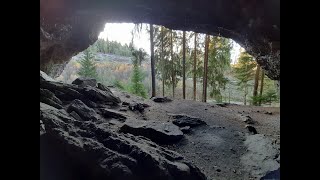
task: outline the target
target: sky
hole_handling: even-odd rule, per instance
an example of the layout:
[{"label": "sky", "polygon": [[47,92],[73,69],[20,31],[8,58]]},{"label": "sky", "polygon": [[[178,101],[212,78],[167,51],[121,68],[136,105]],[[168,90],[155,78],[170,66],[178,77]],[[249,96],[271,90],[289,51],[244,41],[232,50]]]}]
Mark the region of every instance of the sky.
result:
[{"label": "sky", "polygon": [[[132,37],[131,32],[134,28],[134,24],[132,23],[107,23],[105,26],[104,30],[100,33],[99,38],[101,39],[105,39],[105,41],[108,37],[108,40],[117,41],[124,45],[125,44],[129,44],[131,41]],[[150,45],[149,34],[146,30],[146,25],[143,25],[142,32],[134,38],[134,45],[138,48],[143,48],[149,55],[150,53]],[[240,52],[240,45],[238,44],[234,41],[232,41],[233,45],[233,49],[231,50],[231,54],[232,64],[234,64]]]}]

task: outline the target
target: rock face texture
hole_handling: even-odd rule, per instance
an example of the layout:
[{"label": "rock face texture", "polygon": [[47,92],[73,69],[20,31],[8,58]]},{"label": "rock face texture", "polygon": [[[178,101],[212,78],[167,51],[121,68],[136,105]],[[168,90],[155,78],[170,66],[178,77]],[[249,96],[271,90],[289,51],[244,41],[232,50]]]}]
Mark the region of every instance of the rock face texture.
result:
[{"label": "rock face texture", "polygon": [[188,126],[193,127],[199,126],[202,125],[206,125],[206,123],[202,120],[200,118],[196,117],[189,116],[185,114],[175,114],[169,113],[168,115],[174,118],[175,120],[172,121],[172,123],[180,127]]},{"label": "rock face texture", "polygon": [[258,63],[266,70],[266,75],[274,80],[280,80],[280,0],[264,0],[260,1],[248,0],[187,0],[182,2],[175,0],[149,1],[133,0],[120,0],[116,1],[106,0],[102,1],[94,0],[87,0],[81,1],[73,0],[67,1],[45,0],[40,0],[40,70],[52,73],[49,75],[58,75],[65,64],[73,55],[84,50],[97,39],[99,32],[103,30],[105,22],[120,22],[151,23],[164,26],[172,29],[192,31],[231,38],[237,42],[256,58]]},{"label": "rock face texture", "polygon": [[[42,77],[45,73],[40,73],[40,117],[40,179],[83,180],[95,179],[96,180],[108,179],[113,180],[178,180],[182,179],[189,180],[205,180],[206,178],[202,172],[195,166],[185,161],[182,156],[155,143],[148,139],[128,133],[121,133],[111,122],[119,122],[118,120],[125,120],[125,115],[112,109],[102,108],[98,107],[104,104],[108,104],[110,108],[117,106],[121,101],[108,90],[104,91],[95,87],[88,86],[83,87],[79,87],[73,84],[65,84],[46,80]],[[84,103],[89,100],[97,104],[97,107],[90,107]],[[87,94],[88,87],[95,93]]]},{"label": "rock face texture", "polygon": [[148,138],[156,142],[163,143],[169,143],[176,142],[183,138],[183,133],[179,128],[179,127],[169,122],[165,123],[160,123],[156,121],[151,121],[133,120],[129,120],[131,121],[127,121],[121,128],[121,131],[124,132],[130,133],[136,135],[140,135]]}]

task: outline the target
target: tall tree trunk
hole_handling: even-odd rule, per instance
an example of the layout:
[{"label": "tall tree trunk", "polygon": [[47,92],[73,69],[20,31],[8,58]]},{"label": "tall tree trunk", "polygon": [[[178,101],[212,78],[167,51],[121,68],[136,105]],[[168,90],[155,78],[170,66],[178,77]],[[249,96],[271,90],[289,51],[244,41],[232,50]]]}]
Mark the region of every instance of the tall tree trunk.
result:
[{"label": "tall tree trunk", "polygon": [[[264,78],[265,72],[264,74],[264,69],[261,68],[261,78],[260,93],[260,98],[261,96],[262,98],[263,88],[264,82]],[[261,98],[259,100],[259,104],[261,107]]]},{"label": "tall tree trunk", "polygon": [[156,90],[155,69],[155,65],[154,52],[154,48],[153,33],[154,29],[153,31],[153,24],[150,24],[150,44],[151,60],[151,68],[152,84],[152,97],[155,97],[156,95]]},{"label": "tall tree trunk", "polygon": [[165,96],[164,90],[165,92],[165,72],[164,74],[165,69],[165,65],[163,53],[164,46],[163,43],[164,43],[163,40],[164,39],[163,35],[164,37],[163,32],[163,26],[161,26],[161,61],[164,63],[162,67],[162,95]]},{"label": "tall tree trunk", "polygon": [[185,82],[186,78],[185,75],[186,71],[185,73],[185,63],[186,65],[185,52],[186,54],[185,50],[186,34],[185,30],[184,32],[183,30],[183,99],[187,98],[186,97],[186,94],[185,85],[186,87]]},{"label": "tall tree trunk", "polygon": [[230,86],[228,89],[229,93],[228,94],[228,101],[230,105],[230,95],[231,97]]},{"label": "tall tree trunk", "polygon": [[171,29],[170,31],[170,46],[171,60],[172,70],[171,68],[172,72],[172,96],[174,99],[175,95],[175,69],[174,64],[173,49],[173,34]]},{"label": "tall tree trunk", "polygon": [[205,38],[205,48],[204,63],[204,67],[203,82],[203,94],[202,101],[205,102],[206,102],[207,98],[207,76],[208,60],[208,51],[210,36],[207,34]]},{"label": "tall tree trunk", "polygon": [[193,72],[193,100],[196,101],[196,72],[197,58],[196,59],[197,53],[197,38],[196,40],[197,36],[197,33],[195,33],[194,44],[194,57]]},{"label": "tall tree trunk", "polygon": [[246,97],[248,92],[248,88],[246,83],[245,85],[245,89],[244,98],[244,105],[246,105]]},{"label": "tall tree trunk", "polygon": [[[253,97],[257,97],[258,92],[259,80],[260,66],[261,65],[257,64],[256,69],[255,77],[254,88],[253,93]],[[257,105],[258,103],[257,101],[253,101],[253,105]]]}]

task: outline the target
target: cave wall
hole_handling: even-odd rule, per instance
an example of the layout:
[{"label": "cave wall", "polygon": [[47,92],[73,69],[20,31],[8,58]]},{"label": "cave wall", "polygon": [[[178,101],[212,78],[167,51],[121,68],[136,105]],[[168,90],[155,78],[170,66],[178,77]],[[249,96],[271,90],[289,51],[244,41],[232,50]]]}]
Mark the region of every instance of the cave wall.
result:
[{"label": "cave wall", "polygon": [[[105,23],[120,22],[147,23],[151,23],[164,26],[171,29],[192,31],[200,33],[207,33],[213,35],[219,35],[228,38],[232,38],[249,52],[265,70],[267,76],[274,80],[280,80],[280,0],[186,0],[182,1],[174,0],[118,0],[116,1],[106,0],[40,0],[40,70],[48,73],[54,76],[61,73],[61,68],[52,68],[53,66],[64,67],[65,62],[69,61],[71,57],[85,49],[96,41],[99,34],[104,28]],[[54,69],[52,73],[50,69]]]}]

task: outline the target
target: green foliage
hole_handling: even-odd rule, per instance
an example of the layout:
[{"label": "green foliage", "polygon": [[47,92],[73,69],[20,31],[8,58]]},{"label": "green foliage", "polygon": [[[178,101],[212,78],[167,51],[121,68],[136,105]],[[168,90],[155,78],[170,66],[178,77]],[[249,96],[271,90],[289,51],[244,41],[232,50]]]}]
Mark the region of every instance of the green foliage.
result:
[{"label": "green foliage", "polygon": [[97,52],[104,53],[114,54],[117,55],[129,57],[131,56],[131,51],[129,45],[125,44],[126,45],[123,45],[120,43],[116,41],[111,41],[102,39],[98,39],[93,45]]},{"label": "green foliage", "polygon": [[264,104],[268,103],[277,102],[279,99],[276,88],[275,82],[276,81],[272,80],[266,76],[264,78],[264,83],[263,88],[264,90],[262,96],[260,96],[260,95],[255,98],[256,97],[251,97],[251,101],[253,104],[260,101],[261,99],[261,103]]},{"label": "green foliage", "polygon": [[131,79],[131,83],[129,87],[129,91],[134,94],[135,94],[144,98],[148,97],[147,96],[146,90],[142,82],[143,81],[145,77],[140,68],[141,62],[143,62],[144,61],[146,56],[146,52],[142,49],[137,50],[133,48],[132,47],[133,63],[133,70]]},{"label": "green foliage", "polygon": [[133,46],[131,51],[133,52],[131,52],[133,57],[133,62],[131,63],[141,66],[141,63],[146,60],[147,53],[143,50],[145,49],[140,48],[139,50],[134,49],[134,48]]},{"label": "green foliage", "polygon": [[225,70],[229,67],[230,67],[230,60],[232,45],[229,39],[213,36],[215,37],[212,37],[209,45],[208,64],[208,83],[210,86],[210,97],[212,97],[217,101],[222,103],[222,99],[221,90],[225,89],[226,84],[228,81],[224,74]]},{"label": "green foliage", "polygon": [[252,103],[255,104],[253,103],[258,103],[261,99],[261,102],[262,104],[271,103],[278,100],[277,93],[274,91],[269,91],[265,93],[261,96],[260,95],[255,97],[253,95],[251,98]]},{"label": "green foliage", "polygon": [[130,92],[139,96],[146,98],[147,96],[146,90],[142,82],[144,78],[144,76],[141,70],[137,64],[134,64],[133,71],[131,79],[131,83],[129,89]]},{"label": "green foliage", "polygon": [[[182,49],[178,50],[182,45],[182,35],[178,35],[177,31],[172,31],[164,27],[158,26],[154,26],[155,34],[154,32],[155,37],[154,38],[155,44],[154,48],[155,50],[155,54],[154,52],[156,66],[155,68],[158,79],[164,82],[166,86],[172,86],[174,83],[176,88],[179,80],[182,75]],[[172,34],[172,51],[171,53],[171,32]],[[172,57],[170,56],[172,52]]]},{"label": "green foliage", "polygon": [[250,81],[254,79],[254,73],[255,73],[254,69],[256,66],[256,64],[254,60],[253,61],[253,57],[245,52],[241,52],[237,63],[234,67],[233,69],[234,69],[235,76],[239,81],[238,85],[242,87],[246,85],[247,85],[248,81]]},{"label": "green foliage", "polygon": [[84,56],[79,62],[81,66],[81,67],[78,72],[78,75],[84,77],[88,77],[97,79],[98,77],[94,60],[94,57],[90,49],[91,48],[89,48],[84,51]]},{"label": "green foliage", "polygon": [[125,86],[124,85],[120,80],[116,79],[113,83],[114,86],[119,89],[124,90],[125,90]]},{"label": "green foliage", "polygon": [[254,68],[256,67],[256,63],[253,58],[252,56],[245,52],[241,52],[237,63],[233,68],[234,74],[235,76],[238,80],[237,86],[242,90],[244,91],[244,103],[246,106],[246,97],[248,93],[248,87],[251,86],[248,82],[254,79],[255,72]]}]

